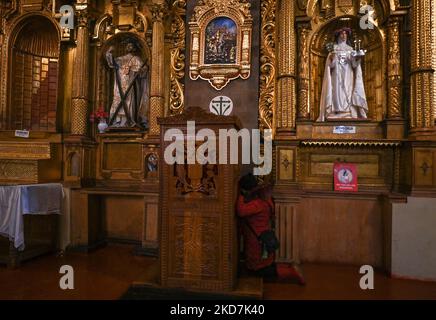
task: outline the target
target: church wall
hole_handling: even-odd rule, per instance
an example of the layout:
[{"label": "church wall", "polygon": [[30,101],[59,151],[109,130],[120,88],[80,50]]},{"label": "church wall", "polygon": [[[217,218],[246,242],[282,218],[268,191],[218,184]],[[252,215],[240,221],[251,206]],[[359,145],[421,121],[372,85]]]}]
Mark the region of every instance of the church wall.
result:
[{"label": "church wall", "polygon": [[392,233],[390,241],[392,243],[391,254],[391,267],[390,271],[393,277],[420,279],[423,280],[436,280],[436,234],[435,230],[436,222],[436,199],[432,198],[425,198],[409,197],[407,203],[403,204],[393,204],[392,221]]},{"label": "church wall", "polygon": [[[253,20],[251,55],[251,72],[250,76],[247,80],[237,79],[231,81],[221,90],[216,90],[205,80],[198,79],[194,81],[189,78],[189,58],[187,58],[185,77],[185,96],[186,106],[199,106],[208,110],[210,101],[216,96],[225,95],[232,99],[234,105],[233,114],[239,117],[243,126],[249,129],[258,127],[259,66],[259,39],[260,17],[260,0],[251,0],[251,13]],[[187,3],[187,8],[186,23],[190,21],[194,8],[197,2],[196,0],[189,0]],[[187,26],[187,39],[186,43],[190,44],[190,36],[189,29]],[[190,46],[186,47],[186,57],[190,57]]]}]

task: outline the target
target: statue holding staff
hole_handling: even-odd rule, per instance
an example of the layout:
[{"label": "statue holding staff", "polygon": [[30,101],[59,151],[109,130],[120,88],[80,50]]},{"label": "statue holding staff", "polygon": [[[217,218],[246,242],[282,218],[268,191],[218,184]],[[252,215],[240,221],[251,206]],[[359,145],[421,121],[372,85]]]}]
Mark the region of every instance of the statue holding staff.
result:
[{"label": "statue holding staff", "polygon": [[148,69],[146,65],[136,53],[139,48],[136,42],[132,39],[125,40],[127,54],[116,58],[113,57],[114,48],[110,47],[106,54],[106,59],[110,68],[114,70],[115,75],[113,101],[110,110],[110,121],[109,125],[112,127],[138,127],[143,129],[147,127],[147,119],[149,98],[148,89]]}]

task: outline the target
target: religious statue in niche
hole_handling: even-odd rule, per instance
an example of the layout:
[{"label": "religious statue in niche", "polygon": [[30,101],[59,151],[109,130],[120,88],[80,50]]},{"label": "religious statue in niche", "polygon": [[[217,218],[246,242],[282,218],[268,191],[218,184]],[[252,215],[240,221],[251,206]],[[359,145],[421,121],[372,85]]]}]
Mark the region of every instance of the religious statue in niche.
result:
[{"label": "religious statue in niche", "polygon": [[156,172],[158,169],[158,158],[156,154],[153,153],[149,155],[147,159],[147,171],[150,172]]},{"label": "religious statue in niche", "polygon": [[362,57],[365,55],[365,51],[360,48],[360,40],[356,40],[354,50],[351,43],[352,30],[348,28],[343,28],[335,32],[335,43],[326,45],[329,52],[326,63],[320,102],[320,114],[317,121],[321,121],[343,119],[367,119],[368,106],[363,81],[361,62]]},{"label": "religious statue in niche", "polygon": [[148,80],[148,67],[137,53],[140,47],[137,41],[129,37],[122,43],[125,47],[126,54],[116,58],[113,55],[114,47],[110,47],[106,54],[106,59],[109,67],[114,70],[114,84],[113,99],[110,110],[110,119],[109,126],[112,128],[133,128],[146,129],[148,125],[147,119],[149,99]]},{"label": "religious statue in niche", "polygon": [[227,64],[236,62],[236,47],[237,27],[234,21],[226,17],[219,17],[212,20],[208,25],[206,29],[205,46],[206,47],[205,54],[205,64]]}]

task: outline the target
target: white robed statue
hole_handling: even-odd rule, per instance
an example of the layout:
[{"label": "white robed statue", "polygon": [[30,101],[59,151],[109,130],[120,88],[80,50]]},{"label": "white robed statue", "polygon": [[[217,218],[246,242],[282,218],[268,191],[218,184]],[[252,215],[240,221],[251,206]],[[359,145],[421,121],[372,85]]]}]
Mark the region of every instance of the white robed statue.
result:
[{"label": "white robed statue", "polygon": [[148,95],[148,68],[141,58],[134,53],[139,47],[134,41],[129,39],[125,41],[127,54],[114,58],[112,53],[115,48],[111,47],[106,54],[106,59],[110,68],[114,69],[115,78],[114,85],[114,91],[112,104],[110,110],[110,126],[115,127],[138,127],[143,129],[147,127],[147,119],[149,98]]},{"label": "white robed statue", "polygon": [[317,121],[325,121],[329,119],[367,119],[368,107],[363,81],[361,62],[361,58],[366,52],[359,47],[354,49],[349,45],[352,30],[346,27],[335,32],[335,43],[327,58],[322,88],[320,103],[320,114]]}]

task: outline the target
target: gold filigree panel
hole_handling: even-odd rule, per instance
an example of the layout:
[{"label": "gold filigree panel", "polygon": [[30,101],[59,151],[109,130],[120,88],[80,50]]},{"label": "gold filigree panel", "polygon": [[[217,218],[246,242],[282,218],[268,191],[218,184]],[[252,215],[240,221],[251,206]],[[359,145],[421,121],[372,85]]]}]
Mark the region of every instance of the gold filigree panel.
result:
[{"label": "gold filigree panel", "polygon": [[184,108],[184,85],[183,81],[185,74],[185,35],[186,29],[185,25],[186,7],[186,0],[175,0],[172,5],[173,15],[171,26],[171,32],[174,36],[173,43],[170,54],[171,59],[170,80],[170,114],[177,114],[183,112]]},{"label": "gold filigree panel", "polygon": [[275,51],[276,41],[275,37],[276,29],[275,21],[276,17],[276,0],[263,0],[261,3],[261,25],[260,64],[260,86],[259,90],[260,94],[259,99],[259,126],[261,130],[273,128],[273,119],[275,99],[276,67],[276,56]]},{"label": "gold filigree panel", "polygon": [[5,183],[38,183],[38,165],[37,161],[25,160],[0,160],[0,182]]}]

